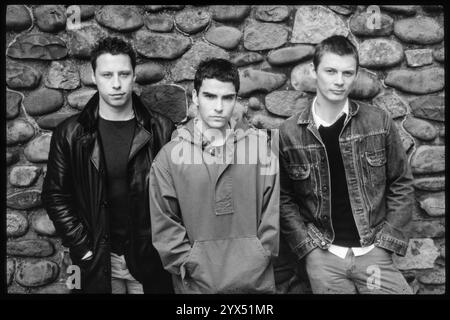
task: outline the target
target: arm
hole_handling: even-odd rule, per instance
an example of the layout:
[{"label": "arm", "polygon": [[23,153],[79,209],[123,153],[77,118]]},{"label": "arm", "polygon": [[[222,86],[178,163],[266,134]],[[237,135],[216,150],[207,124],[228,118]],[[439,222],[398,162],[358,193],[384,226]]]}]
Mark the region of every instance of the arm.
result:
[{"label": "arm", "polygon": [[60,127],[54,131],[51,141],[46,175],[44,180],[41,198],[49,217],[54,223],[56,231],[62,239],[62,244],[70,249],[72,254],[80,260],[89,250],[90,246],[87,230],[77,215],[73,197],[73,183],[69,159],[70,150],[65,135]]},{"label": "arm", "polygon": [[168,159],[163,148],[153,163],[150,172],[150,186],[149,191],[152,237],[153,244],[159,253],[164,268],[170,272],[177,275],[181,274],[183,278],[185,273],[183,263],[187,258],[191,249],[191,245],[187,236],[187,232],[182,222],[179,206],[171,174],[168,167],[166,166]]},{"label": "arm", "polygon": [[[259,173],[263,179],[263,201],[260,222],[257,232],[257,235],[265,249],[269,251],[273,257],[277,257],[279,250],[280,227],[279,224],[279,195],[280,191],[279,180],[279,165],[277,156],[278,150],[278,142],[276,141],[276,150],[273,150],[274,143],[270,149],[271,151],[276,153],[271,155],[270,159],[269,168],[262,168]],[[278,140],[278,136],[271,139],[273,140],[271,141]]]},{"label": "arm", "polygon": [[289,177],[287,170],[289,164],[288,159],[283,150],[284,145],[282,130],[280,130],[280,150],[279,154],[280,170],[280,220],[281,232],[292,251],[294,252],[298,260],[304,257],[308,253],[316,247],[312,239],[309,235],[305,222],[299,211],[291,179]]},{"label": "arm", "polygon": [[378,245],[379,246],[403,256],[406,254],[408,243],[408,237],[404,231],[406,225],[410,222],[412,214],[414,199],[413,179],[410,166],[397,129],[389,115],[387,121],[386,150],[386,211],[385,224],[377,235]]}]

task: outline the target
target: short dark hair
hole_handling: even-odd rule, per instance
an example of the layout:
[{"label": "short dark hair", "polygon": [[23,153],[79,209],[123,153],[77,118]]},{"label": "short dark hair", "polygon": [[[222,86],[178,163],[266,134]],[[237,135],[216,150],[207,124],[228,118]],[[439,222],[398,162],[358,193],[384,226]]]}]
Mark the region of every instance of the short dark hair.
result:
[{"label": "short dark hair", "polygon": [[319,65],[324,54],[328,52],[336,54],[340,56],[351,55],[356,59],[356,65],[358,70],[359,62],[358,52],[355,46],[350,40],[343,36],[335,35],[325,39],[317,45],[316,44],[313,60],[314,67],[316,70]]},{"label": "short dark hair", "polygon": [[240,83],[239,74],[236,65],[229,61],[224,59],[216,58],[211,58],[200,62],[195,74],[194,81],[194,88],[198,94],[200,88],[204,79],[214,79],[218,80],[222,82],[231,82],[234,86],[237,94],[240,88]]},{"label": "short dark hair", "polygon": [[91,54],[91,62],[92,68],[95,74],[96,66],[96,61],[99,56],[103,54],[108,53],[112,55],[116,55],[121,54],[128,55],[130,58],[133,70],[134,71],[136,64],[136,54],[133,48],[130,44],[123,40],[119,38],[115,37],[105,37],[100,39],[96,46],[94,48]]}]

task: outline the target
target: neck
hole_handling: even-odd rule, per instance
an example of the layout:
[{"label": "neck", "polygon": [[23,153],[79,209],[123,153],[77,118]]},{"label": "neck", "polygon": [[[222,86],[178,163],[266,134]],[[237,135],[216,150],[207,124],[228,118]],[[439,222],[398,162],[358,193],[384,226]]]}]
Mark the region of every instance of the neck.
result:
[{"label": "neck", "polygon": [[115,108],[110,106],[106,103],[104,101],[100,100],[99,105],[99,115],[104,119],[112,121],[123,121],[132,119],[134,116],[134,112],[131,101],[124,106],[119,108]]},{"label": "neck", "polygon": [[341,101],[337,102],[333,102],[326,99],[322,96],[318,94],[317,97],[315,105],[315,111],[320,118],[328,122],[331,122],[336,119],[337,115],[342,111],[347,100],[347,98],[346,98]]},{"label": "neck", "polygon": [[208,141],[212,141],[211,145],[216,146],[222,145],[225,143],[226,137],[226,130],[230,128],[229,124],[228,124],[222,128],[211,128],[200,118],[198,118],[198,124],[199,128],[204,136]]}]

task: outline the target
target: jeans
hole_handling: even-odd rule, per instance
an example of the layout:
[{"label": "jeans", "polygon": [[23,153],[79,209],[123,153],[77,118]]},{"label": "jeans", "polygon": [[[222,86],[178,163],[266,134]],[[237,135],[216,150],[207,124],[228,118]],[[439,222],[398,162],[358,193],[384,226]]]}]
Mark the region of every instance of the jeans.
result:
[{"label": "jeans", "polygon": [[111,278],[112,294],[143,294],[143,288],[142,284],[135,279],[130,273],[126,264],[124,256],[119,256],[116,254],[111,252],[111,270],[112,274]]},{"label": "jeans", "polygon": [[355,256],[352,250],[348,250],[346,257],[343,259],[328,251],[318,248],[314,249],[305,257],[306,269],[311,285],[313,293],[320,294],[413,294],[412,290],[399,270],[393,265],[392,254],[383,248],[376,247],[364,255],[359,256]]}]

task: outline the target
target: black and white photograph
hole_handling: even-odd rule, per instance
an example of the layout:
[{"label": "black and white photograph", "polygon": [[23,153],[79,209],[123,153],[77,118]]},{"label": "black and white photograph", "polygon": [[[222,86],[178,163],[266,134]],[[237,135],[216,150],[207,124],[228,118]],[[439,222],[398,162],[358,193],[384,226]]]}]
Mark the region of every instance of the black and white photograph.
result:
[{"label": "black and white photograph", "polygon": [[[122,295],[128,299],[141,294],[150,299],[176,299],[190,295],[218,295],[213,304],[177,303],[170,312],[181,319],[187,315],[213,318],[218,315],[277,315],[276,302],[363,295],[376,297],[446,296],[445,189],[445,84],[444,5],[348,5],[300,4],[282,5],[256,4],[224,5],[190,4],[178,5],[135,5],[5,4],[5,126],[6,143],[4,227],[6,298],[19,299],[24,296],[63,295],[70,297]],[[223,294],[239,299],[255,295],[261,298],[233,305],[219,302]]]}]

